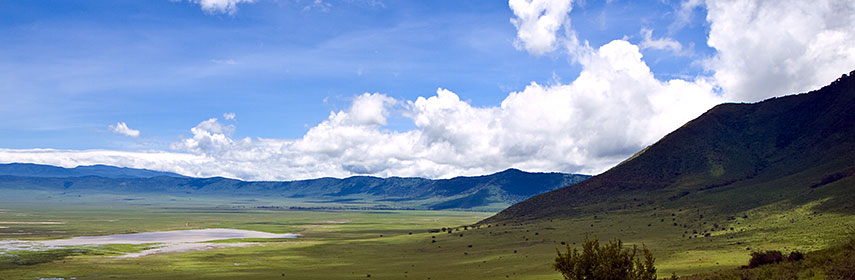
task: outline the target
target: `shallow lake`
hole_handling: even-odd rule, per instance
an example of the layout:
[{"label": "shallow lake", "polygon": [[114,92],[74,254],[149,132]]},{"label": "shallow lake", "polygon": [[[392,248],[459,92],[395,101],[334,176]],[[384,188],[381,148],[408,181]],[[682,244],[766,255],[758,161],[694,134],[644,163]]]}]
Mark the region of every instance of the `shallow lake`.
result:
[{"label": "shallow lake", "polygon": [[0,250],[40,250],[67,246],[102,245],[111,244],[151,244],[155,243],[164,245],[138,253],[129,254],[124,257],[134,257],[163,252],[174,252],[192,250],[200,250],[217,248],[253,245],[255,243],[199,243],[210,241],[234,239],[257,238],[272,239],[295,238],[300,235],[290,233],[279,234],[248,230],[228,229],[215,229],[184,230],[122,234],[99,236],[84,236],[65,239],[38,241],[5,240],[0,242]]}]

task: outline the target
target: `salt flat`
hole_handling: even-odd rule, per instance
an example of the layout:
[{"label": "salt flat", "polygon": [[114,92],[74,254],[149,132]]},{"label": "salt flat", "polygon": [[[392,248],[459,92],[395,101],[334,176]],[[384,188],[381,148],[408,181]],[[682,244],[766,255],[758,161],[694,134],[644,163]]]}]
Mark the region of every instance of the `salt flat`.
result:
[{"label": "salt flat", "polygon": [[257,238],[271,239],[290,238],[297,238],[300,234],[279,234],[247,230],[214,228],[210,229],[183,230],[121,234],[99,236],[83,236],[66,239],[39,241],[5,240],[0,242],[0,250],[40,250],[57,248],[67,246],[77,246],[119,244],[162,244],[153,248],[137,253],[128,254],[121,257],[137,257],[151,254],[169,252],[177,252],[193,250],[202,250],[227,247],[237,247],[249,246],[256,243],[212,244],[206,244],[200,242],[234,239]]}]

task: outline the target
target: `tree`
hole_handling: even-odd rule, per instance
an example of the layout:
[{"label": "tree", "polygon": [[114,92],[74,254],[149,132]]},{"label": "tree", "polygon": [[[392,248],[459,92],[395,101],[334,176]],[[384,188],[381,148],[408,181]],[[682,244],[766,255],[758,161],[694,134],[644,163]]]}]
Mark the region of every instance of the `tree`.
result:
[{"label": "tree", "polygon": [[656,280],[657,276],[654,264],[655,259],[646,246],[642,245],[641,251],[637,246],[633,246],[631,250],[623,248],[623,243],[617,239],[601,247],[597,237],[590,239],[586,236],[581,252],[576,249],[566,245],[567,253],[562,253],[560,249],[556,249],[557,255],[553,268],[562,273],[565,279],[570,280],[621,280],[625,279],[634,280]]},{"label": "tree", "polygon": [[771,250],[769,251],[760,251],[752,252],[748,267],[751,268],[755,268],[763,265],[777,263],[783,262],[784,258],[781,252],[776,250]]}]

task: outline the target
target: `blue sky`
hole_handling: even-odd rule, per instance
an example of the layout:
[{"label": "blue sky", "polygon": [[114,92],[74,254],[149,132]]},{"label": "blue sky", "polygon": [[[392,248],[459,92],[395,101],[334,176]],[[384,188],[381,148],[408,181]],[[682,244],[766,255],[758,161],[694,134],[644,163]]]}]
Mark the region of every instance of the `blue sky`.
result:
[{"label": "blue sky", "polygon": [[[0,56],[13,86],[3,96],[27,103],[3,111],[19,121],[2,123],[2,137],[0,146],[11,148],[112,149],[133,149],[139,147],[109,135],[106,126],[121,120],[137,130],[157,148],[175,140],[199,121],[233,111],[239,118],[238,136],[298,138],[332,111],[347,107],[354,95],[377,91],[403,100],[430,95],[439,87],[451,89],[476,106],[496,105],[511,91],[520,90],[532,81],[543,83],[578,75],[579,67],[560,54],[536,57],[514,48],[515,33],[507,3],[495,1],[408,3],[392,2],[377,7],[367,3],[334,2],[325,10],[304,8],[311,3],[263,1],[240,5],[234,14],[208,14],[192,3],[164,1],[123,2],[109,1],[19,1],[4,4],[0,34],[5,39]],[[595,46],[625,36],[638,37],[637,25],[665,31],[671,20],[661,14],[673,13],[673,6],[654,2],[613,10],[606,9],[606,3],[590,3],[573,13],[577,30]],[[649,55],[658,61],[650,66],[663,75],[695,75],[700,69],[687,63],[691,60],[651,50]],[[704,38],[685,37],[704,47]],[[649,12],[629,13],[641,9]]]},{"label": "blue sky", "polygon": [[[2,162],[23,161],[69,166],[99,163],[174,171],[197,176],[224,176],[251,179],[281,179],[355,175],[443,177],[480,174],[515,167],[529,170],[599,173],[721,101],[749,101],[812,89],[855,67],[852,43],[834,38],[853,32],[845,14],[853,5],[822,9],[788,2],[781,5],[810,23],[781,21],[773,37],[728,42],[722,34],[765,30],[763,13],[775,14],[775,1],[549,1],[525,7],[545,19],[545,10],[557,7],[558,29],[538,34],[557,38],[547,51],[531,51],[534,44],[521,36],[525,28],[511,22],[523,11],[501,1],[423,1],[154,0],[150,1],[0,1],[0,100]],[[829,34],[794,42],[803,49],[762,52],[764,43],[774,49],[789,37],[783,35]],[[759,16],[740,17],[726,12],[745,3]],[[817,49],[843,42],[843,49],[816,57]],[[631,120],[598,126],[578,124],[616,121],[612,116],[632,116]],[[636,88],[662,91],[668,98],[642,92],[623,96]],[[460,103],[442,101],[438,88],[452,93]],[[776,63],[784,60],[819,64],[808,68]],[[748,67],[736,62],[759,56],[765,61]],[[637,73],[620,80],[623,65],[632,65]],[[587,84],[614,85],[603,91],[589,91]],[[523,109],[528,104],[564,104],[560,106]],[[691,90],[673,87],[669,81],[690,83]],[[585,80],[585,71],[610,77]],[[305,144],[319,142],[336,144],[323,149]],[[772,70],[755,78],[754,66]],[[573,115],[571,119],[554,118],[542,113]],[[748,27],[735,29],[727,23],[741,21]],[[490,132],[463,132],[480,127]],[[766,93],[755,90],[771,84]],[[670,107],[690,108],[678,113]],[[219,3],[235,8],[217,9]]]}]

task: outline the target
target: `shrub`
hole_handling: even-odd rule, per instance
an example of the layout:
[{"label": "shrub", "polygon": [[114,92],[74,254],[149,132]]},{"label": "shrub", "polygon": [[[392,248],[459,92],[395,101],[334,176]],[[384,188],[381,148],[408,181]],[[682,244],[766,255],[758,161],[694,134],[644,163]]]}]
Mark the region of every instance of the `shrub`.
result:
[{"label": "shrub", "polygon": [[787,261],[790,262],[795,262],[804,259],[804,254],[798,251],[792,251],[788,257],[787,256]]},{"label": "shrub", "polygon": [[783,256],[781,252],[776,250],[771,250],[763,252],[761,251],[752,252],[748,267],[751,268],[755,268],[764,265],[768,264],[779,263],[783,260]]},{"label": "shrub", "polygon": [[576,249],[566,245],[567,252],[563,253],[557,248],[557,256],[553,265],[554,269],[562,273],[565,279],[570,280],[592,279],[617,280],[627,279],[632,280],[657,280],[656,270],[654,264],[655,259],[646,246],[643,246],[641,250],[635,245],[630,249],[624,249],[621,241],[617,239],[603,246],[600,245],[598,238],[590,239],[586,236],[581,252]]}]

